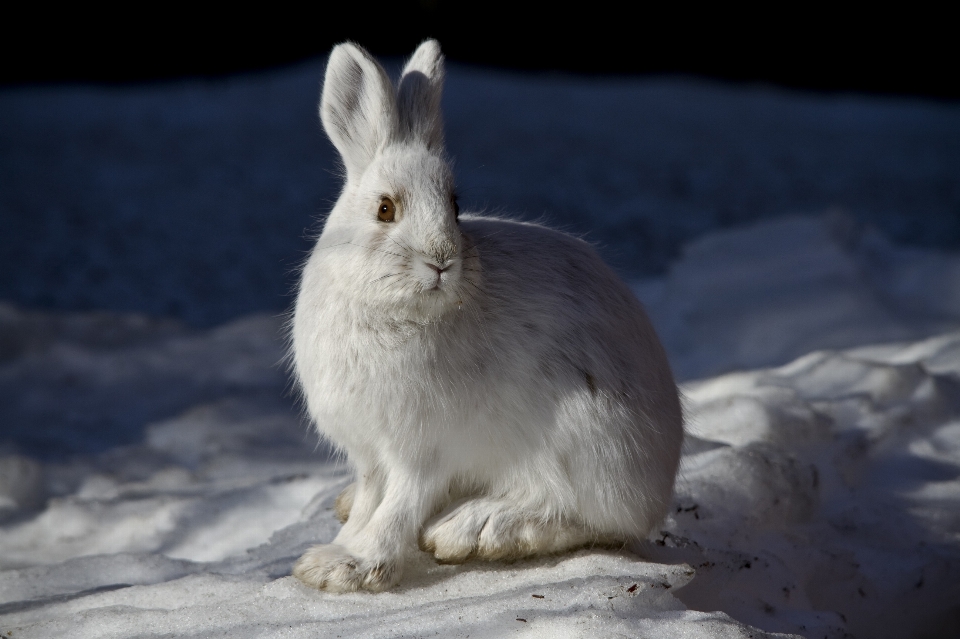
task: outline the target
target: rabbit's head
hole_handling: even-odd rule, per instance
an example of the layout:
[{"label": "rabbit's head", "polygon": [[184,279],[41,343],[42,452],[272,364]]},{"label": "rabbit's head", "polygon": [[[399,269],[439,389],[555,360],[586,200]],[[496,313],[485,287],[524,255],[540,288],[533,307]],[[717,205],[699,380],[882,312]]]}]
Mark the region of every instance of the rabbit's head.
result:
[{"label": "rabbit's head", "polygon": [[325,226],[319,249],[337,251],[339,264],[353,281],[351,287],[363,289],[361,299],[383,310],[412,319],[432,319],[461,306],[471,295],[467,289],[476,287],[479,275],[478,259],[458,227],[458,210],[452,173],[444,149],[440,102],[443,80],[443,56],[435,40],[423,42],[405,66],[396,89],[380,65],[363,49],[347,42],[336,47],[331,54],[325,76],[320,113],[325,130],[342,157],[346,175],[345,187]]}]

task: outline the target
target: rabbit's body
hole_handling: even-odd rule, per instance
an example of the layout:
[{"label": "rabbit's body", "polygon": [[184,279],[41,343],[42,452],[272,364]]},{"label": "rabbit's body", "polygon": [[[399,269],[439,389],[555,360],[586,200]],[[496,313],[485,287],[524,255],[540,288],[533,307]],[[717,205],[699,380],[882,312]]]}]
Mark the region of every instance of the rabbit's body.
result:
[{"label": "rabbit's body", "polygon": [[[664,353],[639,303],[586,242],[535,224],[466,215],[457,221],[449,169],[433,134],[439,118],[405,116],[403,78],[397,105],[381,95],[350,113],[339,105],[364,104],[364,98],[329,96],[337,81],[337,68],[361,67],[360,91],[383,81],[382,72],[362,50],[343,44],[332,54],[324,90],[324,123],[347,164],[347,183],[304,270],[293,322],[294,364],[310,415],[325,436],[344,451],[357,472],[357,481],[338,506],[349,519],[333,544],[314,547],[297,563],[295,574],[309,584],[333,590],[382,589],[397,581],[403,557],[419,545],[446,562],[471,558],[511,558],[558,551],[589,543],[643,537],[662,519],[670,499],[682,440],[682,420],[677,391]],[[402,128],[404,121],[425,122],[426,133],[367,144],[377,150],[351,167],[351,150],[340,147],[358,140],[332,130],[358,114],[379,136],[390,126],[368,124],[379,99],[399,111],[393,126]],[[426,62],[442,60],[434,42],[419,48],[403,77]],[[376,203],[388,201],[402,217],[378,218]]]}]

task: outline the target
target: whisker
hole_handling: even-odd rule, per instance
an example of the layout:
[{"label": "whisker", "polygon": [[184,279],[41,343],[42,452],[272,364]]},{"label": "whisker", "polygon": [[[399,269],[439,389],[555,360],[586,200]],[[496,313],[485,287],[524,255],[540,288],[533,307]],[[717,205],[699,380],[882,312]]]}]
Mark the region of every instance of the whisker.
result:
[{"label": "whisker", "polygon": [[350,242],[343,242],[339,243],[325,246],[316,246],[317,249],[323,249],[334,248],[345,245],[350,244]]},{"label": "whisker", "polygon": [[473,286],[477,289],[477,291],[482,293],[483,291],[478,285],[471,281],[467,279],[460,280]]},{"label": "whisker", "polygon": [[399,241],[391,236],[385,232],[382,232],[383,236],[392,241],[396,244],[403,250],[416,253],[418,251],[415,251],[410,247],[400,243]]},{"label": "whisker", "polygon": [[318,248],[326,249],[329,248],[333,248],[345,245],[349,245],[368,250],[375,251],[390,255],[398,257],[403,258],[407,257],[401,254],[400,254],[369,246],[361,245],[347,241],[327,246],[319,247]]},{"label": "whisker", "polygon": [[[391,255],[402,258],[406,257],[404,255],[381,249],[368,246],[364,246],[356,244],[352,245],[369,250],[380,252],[386,254]],[[349,245],[353,243],[348,242]]]},{"label": "whisker", "polygon": [[372,283],[391,277],[402,275],[402,273],[391,273],[393,274],[388,274],[374,279],[369,281],[368,283]]}]

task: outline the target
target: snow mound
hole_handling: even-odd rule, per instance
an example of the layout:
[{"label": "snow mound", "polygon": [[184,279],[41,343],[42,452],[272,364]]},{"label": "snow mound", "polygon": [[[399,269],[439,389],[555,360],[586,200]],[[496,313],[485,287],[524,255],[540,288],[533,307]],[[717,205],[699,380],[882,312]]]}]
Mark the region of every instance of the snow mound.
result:
[{"label": "snow mound", "polygon": [[898,637],[958,629],[960,592],[960,332],[909,344],[812,353],[780,368],[731,374],[685,385],[689,424],[688,448],[677,489],[675,510],[652,557],[662,561],[688,561],[698,575],[678,596],[692,608],[722,609],[742,621],[765,628],[807,633],[817,624],[828,620],[821,611],[834,611],[831,623],[862,637]]},{"label": "snow mound", "polygon": [[285,347],[280,334],[281,318],[264,315],[248,316],[206,332],[193,331],[175,322],[149,319],[137,314],[77,313],[59,315],[24,311],[0,302],[0,345],[11,344],[6,350],[0,348],[0,422],[5,424],[5,439],[14,440],[24,453],[48,459],[72,452],[97,453],[118,443],[137,443],[145,423],[171,415],[202,402],[232,396],[278,397],[289,381],[281,364]]},{"label": "snow mound", "polygon": [[787,216],[746,227],[717,232],[687,244],[664,278],[635,282],[634,291],[645,303],[669,353],[678,378],[690,379],[724,372],[779,364],[814,350],[893,341],[916,340],[960,327],[960,254],[920,250],[895,246],[874,229],[858,225],[849,215],[838,209],[816,216]]}]

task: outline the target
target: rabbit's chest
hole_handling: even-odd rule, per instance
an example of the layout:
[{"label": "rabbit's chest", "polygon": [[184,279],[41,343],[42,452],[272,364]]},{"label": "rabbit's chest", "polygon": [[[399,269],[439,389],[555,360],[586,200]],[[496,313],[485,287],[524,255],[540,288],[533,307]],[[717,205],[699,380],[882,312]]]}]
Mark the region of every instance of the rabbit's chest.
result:
[{"label": "rabbit's chest", "polygon": [[444,335],[437,335],[436,327],[428,328],[407,322],[386,320],[378,322],[357,321],[334,322],[313,331],[304,331],[305,337],[295,344],[298,372],[309,400],[314,396],[329,410],[339,407],[343,410],[365,412],[379,410],[396,414],[402,405],[428,405],[441,401],[450,402],[450,397],[442,398],[465,384],[462,367],[456,364],[473,355],[461,352],[457,340]]}]

